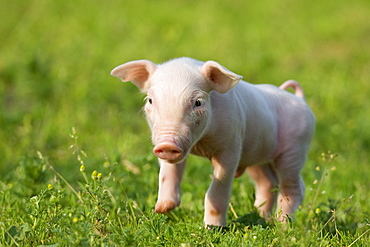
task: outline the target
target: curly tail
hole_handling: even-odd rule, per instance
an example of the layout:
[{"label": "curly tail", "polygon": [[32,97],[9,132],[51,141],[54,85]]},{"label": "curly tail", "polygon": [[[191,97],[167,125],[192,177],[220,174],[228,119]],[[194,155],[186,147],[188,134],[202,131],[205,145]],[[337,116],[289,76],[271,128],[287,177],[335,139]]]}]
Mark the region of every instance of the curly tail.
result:
[{"label": "curly tail", "polygon": [[285,82],[278,88],[285,90],[291,87],[294,89],[294,94],[298,97],[304,99],[304,93],[302,88],[298,82],[294,80],[289,80]]}]

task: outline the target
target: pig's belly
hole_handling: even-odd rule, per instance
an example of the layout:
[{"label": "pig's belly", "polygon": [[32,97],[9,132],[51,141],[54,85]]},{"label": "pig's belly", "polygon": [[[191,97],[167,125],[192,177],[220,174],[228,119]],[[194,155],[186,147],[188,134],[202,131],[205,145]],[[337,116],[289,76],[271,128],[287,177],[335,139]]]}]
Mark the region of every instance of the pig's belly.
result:
[{"label": "pig's belly", "polygon": [[277,145],[275,142],[267,142],[261,143],[253,148],[244,148],[241,155],[240,161],[238,167],[246,167],[250,166],[263,165],[267,163],[269,163],[273,161]]}]

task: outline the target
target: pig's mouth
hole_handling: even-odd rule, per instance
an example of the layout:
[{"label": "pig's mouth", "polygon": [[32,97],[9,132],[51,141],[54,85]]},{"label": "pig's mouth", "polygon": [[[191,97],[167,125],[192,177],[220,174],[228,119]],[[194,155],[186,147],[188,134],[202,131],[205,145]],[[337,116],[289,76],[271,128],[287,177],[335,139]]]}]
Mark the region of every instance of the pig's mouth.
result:
[{"label": "pig's mouth", "polygon": [[187,155],[187,151],[179,147],[176,143],[170,142],[162,142],[154,147],[153,149],[153,153],[159,158],[166,161],[167,162],[172,164],[176,164],[179,163],[184,160],[184,159]]}]

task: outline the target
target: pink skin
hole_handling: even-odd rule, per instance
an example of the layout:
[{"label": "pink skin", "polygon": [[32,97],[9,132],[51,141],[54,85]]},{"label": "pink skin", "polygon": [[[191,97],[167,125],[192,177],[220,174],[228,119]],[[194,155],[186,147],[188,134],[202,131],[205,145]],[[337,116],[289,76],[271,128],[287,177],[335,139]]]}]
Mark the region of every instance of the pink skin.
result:
[{"label": "pink skin", "polygon": [[[187,157],[190,153],[206,157],[211,161],[214,169],[212,182],[206,194],[204,223],[208,225],[225,226],[233,178],[241,176],[246,169],[256,184],[256,204],[261,216],[270,217],[272,209],[277,198],[277,211],[282,213],[277,217],[281,221],[285,221],[287,215],[292,215],[302,202],[304,194],[304,185],[300,172],[305,162],[313,134],[315,122],[313,114],[305,102],[302,88],[296,81],[290,80],[284,83],[280,88],[270,85],[254,85],[241,81],[241,77],[213,61],[203,62],[188,58],[180,58],[158,65],[146,60],[131,61],[117,67],[110,73],[124,81],[131,81],[147,94],[147,101],[145,108],[148,123],[152,131],[153,152],[159,159],[160,167],[158,200],[155,208],[156,212],[165,213],[180,205],[180,185]],[[288,93],[284,89],[293,87],[295,94]],[[279,193],[274,193],[273,189],[279,185]]]}]

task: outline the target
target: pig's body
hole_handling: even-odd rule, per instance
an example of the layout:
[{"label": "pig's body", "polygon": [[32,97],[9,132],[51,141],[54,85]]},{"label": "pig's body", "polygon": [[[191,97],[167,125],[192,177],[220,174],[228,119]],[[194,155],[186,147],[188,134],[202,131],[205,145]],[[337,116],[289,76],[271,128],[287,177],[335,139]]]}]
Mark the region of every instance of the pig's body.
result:
[{"label": "pig's body", "polygon": [[[291,81],[286,82],[281,89],[271,85],[254,85],[240,81],[241,77],[231,72],[214,62],[201,62],[187,58],[179,58],[158,66],[146,60],[130,62],[116,68],[111,73],[124,81],[131,80],[149,96],[145,109],[149,124],[152,130],[152,139],[155,146],[153,150],[158,157],[161,165],[159,184],[159,196],[155,211],[163,213],[167,212],[180,204],[180,183],[188,152],[209,158],[214,168],[213,179],[205,199],[205,225],[226,225],[226,216],[233,177],[238,177],[246,170],[256,183],[256,198],[255,205],[263,216],[269,216],[277,196],[272,191],[274,187],[279,186],[278,208],[282,213],[278,218],[283,221],[286,215],[291,215],[303,200],[304,186],[300,173],[305,161],[314,130],[314,116],[304,100],[302,91],[298,83]],[[283,90],[288,87],[295,87],[296,95]]]},{"label": "pig's body", "polygon": [[[211,92],[211,102],[212,114],[209,115],[210,119],[210,124],[202,139],[193,147],[192,153],[210,158],[222,150],[230,152],[230,147],[236,145],[242,149],[241,152],[239,167],[244,167],[262,164],[274,160],[281,151],[281,144],[290,142],[284,139],[285,135],[278,135],[283,131],[289,131],[292,138],[296,132],[296,128],[301,128],[301,126],[295,126],[290,123],[291,119],[300,114],[298,111],[307,111],[307,106],[303,101],[295,96],[270,85],[252,85],[241,80],[235,87],[225,94],[220,94],[216,92]],[[284,106],[291,105],[293,103],[300,105],[294,112],[284,112]],[[283,95],[285,100],[276,100]]]}]

